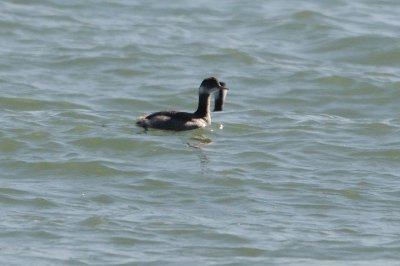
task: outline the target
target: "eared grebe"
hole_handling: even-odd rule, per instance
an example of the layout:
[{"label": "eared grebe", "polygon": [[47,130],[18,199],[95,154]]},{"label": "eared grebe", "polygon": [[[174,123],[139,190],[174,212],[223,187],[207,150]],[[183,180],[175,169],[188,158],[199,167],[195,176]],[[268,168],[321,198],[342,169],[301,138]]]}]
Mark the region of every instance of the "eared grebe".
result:
[{"label": "eared grebe", "polygon": [[211,124],[210,105],[210,94],[214,92],[227,90],[224,83],[219,81],[214,77],[210,77],[203,80],[199,88],[199,101],[197,110],[193,113],[170,111],[163,111],[154,113],[147,116],[139,118],[136,124],[146,129],[151,128],[180,131],[206,127]]},{"label": "eared grebe", "polygon": [[225,87],[226,89],[217,91],[215,94],[214,101],[214,112],[219,111],[223,111],[224,103],[227,94],[228,88],[227,89],[226,86],[225,82],[221,82],[223,81],[220,82],[221,86]]}]

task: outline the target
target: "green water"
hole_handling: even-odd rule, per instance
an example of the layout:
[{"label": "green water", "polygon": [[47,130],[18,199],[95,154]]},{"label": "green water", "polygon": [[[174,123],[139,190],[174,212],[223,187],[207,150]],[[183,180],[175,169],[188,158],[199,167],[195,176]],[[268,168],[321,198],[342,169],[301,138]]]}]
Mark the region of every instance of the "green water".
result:
[{"label": "green water", "polygon": [[[397,265],[400,260],[400,39],[399,6],[396,1],[253,1],[175,1],[171,3],[155,1],[62,1],[58,0],[18,1],[0,2],[0,218],[0,261],[3,265]],[[197,105],[197,89],[202,79],[212,74],[225,81],[230,89],[223,112],[212,114],[213,123],[210,128],[178,133],[153,130],[146,132],[135,126],[135,119],[143,114],[164,110],[194,111]]]}]

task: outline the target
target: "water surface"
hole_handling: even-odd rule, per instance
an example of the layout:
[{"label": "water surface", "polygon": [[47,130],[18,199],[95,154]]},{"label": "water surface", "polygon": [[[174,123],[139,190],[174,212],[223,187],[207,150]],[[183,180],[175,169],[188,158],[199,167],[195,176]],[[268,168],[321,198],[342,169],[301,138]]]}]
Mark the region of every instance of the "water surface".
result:
[{"label": "water surface", "polygon": [[[0,202],[2,209],[0,223],[0,262],[5,265],[360,265],[397,265],[400,258],[400,115],[400,71],[399,6],[396,1],[251,1],[190,1],[161,2],[120,0],[111,2],[42,0],[35,1],[9,0],[0,2],[0,170]],[[225,82],[230,88],[224,112],[214,113],[211,128],[185,132],[144,131],[133,124],[138,116],[155,111],[172,109],[190,111],[197,106],[197,89],[202,79],[213,74]]]}]

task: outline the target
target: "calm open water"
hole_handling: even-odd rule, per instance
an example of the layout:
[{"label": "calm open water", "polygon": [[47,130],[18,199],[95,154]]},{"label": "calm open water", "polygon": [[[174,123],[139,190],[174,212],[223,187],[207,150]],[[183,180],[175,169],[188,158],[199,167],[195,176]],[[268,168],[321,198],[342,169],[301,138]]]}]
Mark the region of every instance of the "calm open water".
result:
[{"label": "calm open water", "polygon": [[[397,0],[312,1],[186,1],[4,0],[0,5],[0,265],[400,265],[400,54],[400,6]],[[145,133],[134,125],[136,117],[151,112],[171,109],[194,111],[197,104],[197,89],[202,79],[214,74],[230,87],[224,112],[213,114],[213,126],[207,129],[176,133],[153,130]]]}]

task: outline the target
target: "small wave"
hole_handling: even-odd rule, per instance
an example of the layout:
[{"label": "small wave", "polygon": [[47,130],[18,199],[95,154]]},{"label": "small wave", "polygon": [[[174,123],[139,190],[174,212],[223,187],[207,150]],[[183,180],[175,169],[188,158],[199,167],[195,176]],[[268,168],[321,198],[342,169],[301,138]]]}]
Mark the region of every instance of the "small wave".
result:
[{"label": "small wave", "polygon": [[0,141],[1,152],[13,153],[22,148],[25,145],[21,142],[13,139],[7,138],[2,138]]},{"label": "small wave", "polygon": [[54,101],[44,100],[29,98],[22,98],[4,97],[0,97],[0,105],[4,109],[8,110],[21,111],[38,111],[52,109],[50,110],[69,109],[87,109],[87,107],[82,105],[64,101]]},{"label": "small wave", "polygon": [[306,49],[308,53],[318,54],[322,56],[330,58],[334,60],[338,59],[342,61],[374,65],[384,65],[391,66],[397,64],[400,60],[400,50],[398,47],[399,42],[396,38],[387,36],[375,35],[367,35],[349,36],[337,38],[332,40],[332,38],[320,40]]},{"label": "small wave", "polygon": [[297,11],[291,14],[291,18],[298,20],[305,20],[321,18],[328,17],[319,12],[310,10],[299,10],[301,11]]},{"label": "small wave", "polygon": [[388,50],[384,51],[376,51],[368,53],[364,56],[359,56],[358,58],[354,58],[353,60],[359,63],[370,65],[374,65],[393,66],[398,66],[398,65],[400,61],[400,48],[396,47],[397,48],[389,48]]},{"label": "small wave", "polygon": [[353,156],[366,159],[375,160],[389,161],[398,162],[400,159],[400,150],[395,148],[391,149],[392,148],[385,149],[377,148],[375,149],[372,148],[368,149],[362,149],[361,151],[355,152],[354,151]]},{"label": "small wave", "polygon": [[10,195],[0,195],[0,202],[3,204],[8,205],[29,206],[33,206],[36,208],[46,209],[48,208],[57,207],[57,204],[51,200],[46,198],[40,197],[31,197],[28,192],[14,196]]},{"label": "small wave", "polygon": [[88,218],[87,218],[80,222],[80,225],[85,227],[96,228],[102,225],[106,225],[109,224],[109,220],[105,217],[97,215],[93,216],[92,216]]},{"label": "small wave", "polygon": [[201,54],[197,57],[199,58],[210,63],[213,62],[221,62],[226,61],[229,57],[229,61],[235,60],[237,63],[241,63],[247,65],[251,65],[257,62],[257,59],[252,55],[243,51],[236,49],[223,49],[218,53],[214,54],[214,53]]},{"label": "small wave", "polygon": [[112,243],[117,245],[126,246],[146,245],[152,245],[159,244],[163,243],[161,241],[157,241],[145,239],[136,238],[125,236],[120,236],[118,237],[112,237],[111,240]]},{"label": "small wave", "polygon": [[311,122],[322,123],[328,123],[326,122],[332,123],[336,123],[341,124],[346,123],[353,123],[354,121],[348,118],[343,117],[335,115],[325,114],[307,114],[307,115],[291,113],[286,113],[285,116],[291,119],[295,120],[295,123],[300,124]]},{"label": "small wave", "polygon": [[78,140],[74,141],[71,143],[81,148],[89,149],[92,150],[105,149],[123,151],[127,151],[132,150],[139,149],[141,145],[140,143],[131,139],[121,138],[109,138],[95,137],[92,137],[88,138],[82,138]]},{"label": "small wave", "polygon": [[13,167],[16,168],[24,169],[26,175],[30,174],[51,176],[55,176],[66,175],[72,177],[100,177],[105,176],[128,175],[137,175],[137,172],[133,172],[126,170],[120,170],[115,167],[109,166],[106,162],[100,161],[66,161],[62,162],[58,161],[41,161],[37,162],[15,161],[13,163]]}]

